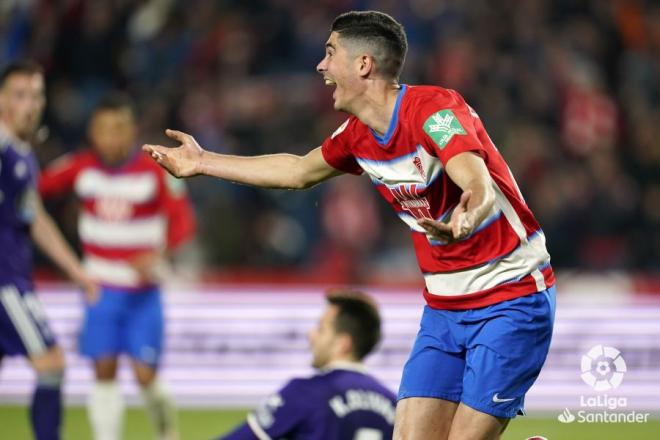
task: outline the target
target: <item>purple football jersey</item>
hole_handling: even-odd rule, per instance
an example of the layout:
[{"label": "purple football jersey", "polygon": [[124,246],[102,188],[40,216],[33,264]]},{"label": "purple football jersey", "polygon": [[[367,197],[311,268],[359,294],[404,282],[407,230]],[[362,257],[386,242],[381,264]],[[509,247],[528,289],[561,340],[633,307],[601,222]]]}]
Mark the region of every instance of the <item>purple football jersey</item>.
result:
[{"label": "purple football jersey", "polygon": [[34,155],[29,145],[25,143],[10,137],[0,127],[0,285],[9,284],[15,284],[22,290],[31,288],[32,254],[30,231],[30,226],[34,217],[37,198],[36,186],[38,175],[38,166]]},{"label": "purple football jersey", "polygon": [[310,378],[292,380],[276,394],[269,397],[262,405],[249,415],[246,423],[240,426],[236,430],[222,438],[226,440],[262,439],[319,440],[383,440],[392,438],[395,414],[396,396],[374,378],[360,370],[342,367],[324,371]]}]

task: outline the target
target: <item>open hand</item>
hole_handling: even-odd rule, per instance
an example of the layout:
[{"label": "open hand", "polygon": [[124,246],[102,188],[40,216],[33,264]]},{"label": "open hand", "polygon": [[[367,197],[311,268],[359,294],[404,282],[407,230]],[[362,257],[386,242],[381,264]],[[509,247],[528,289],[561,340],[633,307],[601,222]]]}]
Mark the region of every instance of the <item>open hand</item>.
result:
[{"label": "open hand", "polygon": [[167,129],[165,133],[169,137],[181,143],[180,147],[172,148],[166,147],[159,145],[146,144],[142,146],[142,150],[150,154],[153,159],[175,177],[186,177],[195,175],[200,173],[200,167],[202,156],[204,151],[197,142],[191,135],[175,130]]},{"label": "open hand", "polygon": [[138,274],[142,282],[157,283],[162,281],[167,271],[167,265],[161,252],[154,251],[154,252],[149,251],[137,255],[131,258],[128,262]]},{"label": "open hand", "polygon": [[468,214],[468,205],[472,192],[468,190],[463,193],[458,204],[453,211],[449,222],[445,223],[431,219],[419,219],[418,224],[425,229],[426,233],[433,239],[451,243],[462,239],[468,236],[475,228],[473,216]]},{"label": "open hand", "polygon": [[85,274],[75,279],[76,284],[82,289],[86,300],[89,305],[93,305],[98,301],[99,297],[99,290],[100,288],[96,281]]}]

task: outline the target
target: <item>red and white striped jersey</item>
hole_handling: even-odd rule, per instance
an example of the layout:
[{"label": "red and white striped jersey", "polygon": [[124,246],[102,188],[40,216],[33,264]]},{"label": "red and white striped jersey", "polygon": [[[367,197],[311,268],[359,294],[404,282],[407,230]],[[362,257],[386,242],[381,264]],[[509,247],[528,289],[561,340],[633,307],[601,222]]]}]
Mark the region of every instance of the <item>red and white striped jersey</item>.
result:
[{"label": "red and white striped jersey", "polygon": [[173,249],[191,237],[195,228],[194,216],[183,182],[169,175],[143,153],[138,150],[125,162],[115,167],[106,166],[92,149],[66,155],[57,160],[40,175],[39,190],[44,198],[74,191],[82,204],[78,220],[78,231],[84,254],[84,264],[89,273],[103,285],[139,290],[148,286],[129,263],[130,259],[142,253],[157,250]]},{"label": "red and white striped jersey", "polygon": [[[441,309],[464,309],[477,308],[540,291],[552,286],[555,281],[543,232],[524,200],[507,165],[487,134],[479,117],[457,92],[433,86],[404,86],[399,93],[388,132],[381,137],[355,117],[351,117],[322,143],[322,153],[327,163],[338,170],[355,174],[367,173],[378,190],[410,228],[419,265],[426,281],[425,298],[430,307]],[[419,218],[448,219],[459,201],[462,191],[446,174],[444,167],[452,157],[463,152],[472,152],[483,158],[489,172],[496,199],[491,212],[471,235],[460,241],[449,244],[432,240],[417,223]]]}]

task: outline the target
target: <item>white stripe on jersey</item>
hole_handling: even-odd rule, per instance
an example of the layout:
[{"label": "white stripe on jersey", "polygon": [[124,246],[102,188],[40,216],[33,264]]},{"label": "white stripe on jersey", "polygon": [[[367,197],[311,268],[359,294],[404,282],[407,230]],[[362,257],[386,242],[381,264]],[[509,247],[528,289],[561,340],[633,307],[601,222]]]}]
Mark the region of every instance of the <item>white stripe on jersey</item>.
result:
[{"label": "white stripe on jersey", "polygon": [[46,345],[34,321],[31,317],[28,307],[23,302],[23,300],[17,289],[13,286],[7,286],[0,291],[0,299],[6,311],[30,356],[42,354],[46,351]]},{"label": "white stripe on jersey", "polygon": [[[427,186],[437,178],[439,177],[443,169],[441,161],[437,158],[430,155],[426,151],[421,145],[417,145],[416,151],[395,158],[388,161],[372,160],[356,157],[356,159],[361,168],[374,180],[378,183],[386,185],[400,185],[404,183],[415,183]],[[415,156],[419,157],[424,176],[415,165],[414,160]]]},{"label": "white stripe on jersey", "polygon": [[79,197],[84,198],[88,198],[101,199],[108,198],[112,199],[117,198],[136,204],[150,201],[153,197],[157,189],[157,182],[155,174],[148,172],[112,175],[106,174],[96,169],[84,169],[76,180],[75,189]]},{"label": "white stripe on jersey", "polygon": [[528,239],[526,239],[512,252],[505,256],[475,268],[460,271],[425,275],[426,286],[429,293],[441,296],[456,296],[475,293],[495,287],[505,282],[515,280],[537,271],[540,278],[535,277],[539,291],[545,289],[545,283],[538,267],[548,263],[550,259],[545,247],[545,235],[540,231]]},{"label": "white stripe on jersey", "polygon": [[118,221],[105,221],[86,212],[82,212],[78,223],[80,239],[85,243],[110,248],[126,248],[159,247],[165,245],[166,233],[166,222],[163,215],[155,215],[136,220]]},{"label": "white stripe on jersey", "polygon": [[124,260],[113,260],[87,254],[85,258],[84,263],[84,268],[91,277],[101,282],[117,286],[132,287],[139,286],[141,281],[138,272],[129,264]]},{"label": "white stripe on jersey", "polygon": [[520,218],[509,201],[494,181],[493,182],[492,186],[495,192],[495,204],[503,213],[517,235],[521,241],[527,241],[527,234]]},{"label": "white stripe on jersey", "polygon": [[272,439],[259,424],[256,418],[253,413],[249,413],[247,417],[247,422],[249,426],[255,435],[259,440],[272,440]]}]

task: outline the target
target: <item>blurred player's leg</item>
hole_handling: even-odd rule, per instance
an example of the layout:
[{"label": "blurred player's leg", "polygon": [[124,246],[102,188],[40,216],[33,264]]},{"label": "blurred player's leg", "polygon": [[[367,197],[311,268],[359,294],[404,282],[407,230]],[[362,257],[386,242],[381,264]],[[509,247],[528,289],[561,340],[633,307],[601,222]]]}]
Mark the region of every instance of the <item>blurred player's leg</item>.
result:
[{"label": "blurred player's leg", "polygon": [[150,366],[134,360],[134,369],[136,377],[141,387],[146,410],[153,424],[156,431],[162,440],[176,440],[178,437],[178,428],[176,407],[170,397],[156,378],[156,369]]},{"label": "blurred player's leg", "polygon": [[0,353],[11,355],[21,355],[28,358],[37,374],[37,381],[30,408],[30,417],[34,435],[37,440],[55,440],[60,438],[61,410],[61,388],[64,366],[64,355],[56,343],[38,299],[32,292],[22,291],[15,285],[0,286]]},{"label": "blurred player's leg", "polygon": [[163,312],[159,289],[130,296],[130,314],[127,319],[123,340],[126,345],[125,349],[133,360],[133,366],[136,378],[141,387],[146,409],[160,438],[170,440],[178,439],[177,418],[176,409],[173,402],[156,378],[159,363],[162,350],[164,335],[164,327]]},{"label": "blurred player's leg", "polygon": [[121,439],[123,424],[124,403],[122,395],[118,385],[115,380],[117,365],[117,358],[106,358],[95,361],[96,382],[88,400],[88,414],[95,440],[117,440]]},{"label": "blurred player's leg", "polygon": [[37,381],[30,408],[30,416],[34,434],[37,439],[58,439],[60,430],[62,397],[61,396],[61,387],[65,362],[63,353],[59,347],[54,346],[44,353],[39,355],[31,356],[30,360],[37,374]]},{"label": "blurred player's leg", "polygon": [[123,397],[119,388],[115,381],[117,366],[117,357],[120,352],[120,335],[123,324],[122,319],[126,300],[125,295],[103,288],[98,301],[92,305],[86,304],[85,318],[80,336],[80,348],[82,354],[94,360],[96,381],[87,401],[88,415],[95,440],[116,440],[121,438],[124,406]]}]

